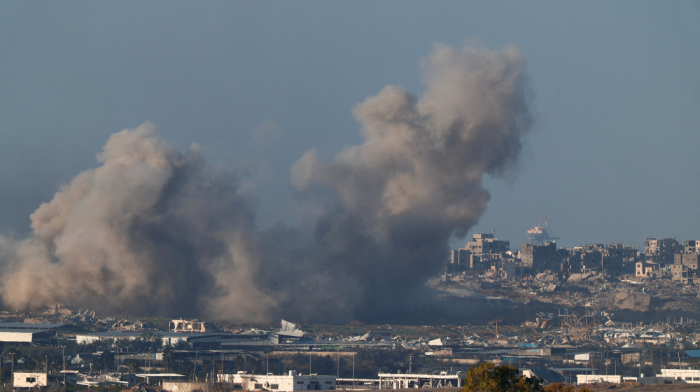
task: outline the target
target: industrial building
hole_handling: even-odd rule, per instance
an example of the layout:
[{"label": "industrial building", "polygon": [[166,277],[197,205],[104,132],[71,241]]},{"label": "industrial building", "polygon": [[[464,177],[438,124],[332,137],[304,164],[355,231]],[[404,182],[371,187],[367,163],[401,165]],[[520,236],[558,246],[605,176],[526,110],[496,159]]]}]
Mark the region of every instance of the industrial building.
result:
[{"label": "industrial building", "polygon": [[694,369],[660,369],[660,373],[656,375],[657,378],[661,378],[672,379],[677,381],[681,381],[685,383],[693,383],[700,384],[700,370]]},{"label": "industrial building", "polygon": [[0,323],[0,342],[20,344],[49,344],[51,339],[55,336],[55,331],[59,328],[65,326],[62,324],[49,324],[27,323]]},{"label": "industrial building", "polygon": [[13,381],[12,386],[18,388],[25,388],[44,387],[55,384],[49,382],[47,373],[41,372],[14,372],[12,377]]},{"label": "industrial building", "polygon": [[211,392],[215,390],[215,384],[208,382],[200,382],[192,381],[188,382],[170,381],[163,381],[161,388],[166,391],[173,392]]},{"label": "industrial building", "polygon": [[602,383],[622,383],[622,375],[611,375],[589,374],[579,374],[575,377],[577,378],[576,383],[579,385],[583,384]]},{"label": "industrial building", "polygon": [[417,388],[431,388],[454,387],[462,387],[462,382],[463,374],[448,374],[444,372],[436,375],[432,374],[421,374],[407,373],[401,374],[379,373],[379,389],[394,389]]},{"label": "industrial building", "polygon": [[287,392],[315,390],[335,390],[336,386],[336,376],[311,374],[305,376],[292,369],[287,375],[275,375],[271,373],[264,375],[249,374],[241,371],[235,374],[220,374],[216,376],[219,383],[232,385],[232,389],[241,389],[245,391],[261,390]]},{"label": "industrial building", "polygon": [[[109,331],[87,334],[76,334],[76,342],[79,344],[88,344],[102,340],[111,340],[115,341],[120,339],[135,340],[143,337],[143,332],[131,332]],[[163,346],[174,346],[181,342],[187,343],[192,347],[193,342],[198,340],[209,339],[220,335],[196,333],[161,332],[160,332],[156,335],[161,339]]]},{"label": "industrial building", "polygon": [[0,329],[0,342],[14,343],[21,344],[30,344],[39,340],[48,340],[50,337],[49,332],[46,330],[37,329],[15,330]]}]

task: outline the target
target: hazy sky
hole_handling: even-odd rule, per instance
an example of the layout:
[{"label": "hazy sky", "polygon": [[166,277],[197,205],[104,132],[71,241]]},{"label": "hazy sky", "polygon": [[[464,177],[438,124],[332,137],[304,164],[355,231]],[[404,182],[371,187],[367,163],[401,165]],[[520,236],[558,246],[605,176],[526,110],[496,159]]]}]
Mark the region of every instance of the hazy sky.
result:
[{"label": "hazy sky", "polygon": [[640,243],[647,237],[675,237],[680,240],[700,239],[700,1],[547,2],[352,1],[106,2],[16,2],[0,2],[0,228],[21,237],[29,232],[29,215],[79,172],[96,166],[95,156],[112,133],[152,120],[166,139],[183,151],[194,141],[202,146],[208,163],[246,171],[258,195],[258,223],[263,227],[296,219],[291,205],[290,166],[311,147],[329,157],[362,140],[350,109],[388,84],[400,85],[416,95],[422,93],[421,64],[437,42],[461,48],[467,40],[497,50],[513,44],[523,52],[536,121],[517,166],[506,178],[486,181],[493,198],[474,232],[496,230],[497,237],[510,240],[513,249],[526,239],[526,232],[544,212],[563,246],[613,242]]}]

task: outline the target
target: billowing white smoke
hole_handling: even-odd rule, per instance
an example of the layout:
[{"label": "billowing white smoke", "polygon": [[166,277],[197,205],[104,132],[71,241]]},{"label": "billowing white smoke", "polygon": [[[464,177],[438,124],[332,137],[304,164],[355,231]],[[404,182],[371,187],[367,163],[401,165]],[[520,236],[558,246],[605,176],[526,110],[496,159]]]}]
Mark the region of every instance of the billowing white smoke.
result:
[{"label": "billowing white smoke", "polygon": [[34,236],[19,242],[0,237],[0,293],[5,304],[18,309],[63,302],[110,312],[150,313],[177,316],[203,316],[256,321],[284,316],[302,320],[341,321],[395,306],[405,293],[441,268],[451,235],[464,235],[483,213],[490,195],[482,186],[483,174],[497,175],[515,161],[531,120],[521,87],[524,61],[515,47],[499,51],[470,47],[460,50],[439,44],[425,65],[426,92],[419,100],[398,87],[388,86],[353,109],[366,142],[343,151],[327,164],[311,149],[292,167],[292,181],[300,198],[313,212],[308,224],[292,229],[280,225],[268,230],[257,230],[250,200],[236,175],[206,165],[196,144],[183,156],[162,140],[152,123],[112,135],[99,156],[100,167],[81,173],[31,216]]}]

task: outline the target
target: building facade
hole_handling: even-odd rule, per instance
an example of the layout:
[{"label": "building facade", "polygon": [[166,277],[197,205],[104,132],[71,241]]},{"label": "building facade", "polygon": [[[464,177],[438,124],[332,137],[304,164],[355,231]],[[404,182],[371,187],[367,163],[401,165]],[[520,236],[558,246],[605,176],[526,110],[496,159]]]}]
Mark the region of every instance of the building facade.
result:
[{"label": "building facade", "polygon": [[260,390],[287,392],[318,390],[335,390],[336,384],[336,376],[311,374],[305,376],[293,370],[284,375],[275,375],[271,373],[264,375],[248,374],[247,372],[241,371],[235,374],[220,374],[216,376],[219,383],[232,385],[232,389],[239,389],[247,391]]}]

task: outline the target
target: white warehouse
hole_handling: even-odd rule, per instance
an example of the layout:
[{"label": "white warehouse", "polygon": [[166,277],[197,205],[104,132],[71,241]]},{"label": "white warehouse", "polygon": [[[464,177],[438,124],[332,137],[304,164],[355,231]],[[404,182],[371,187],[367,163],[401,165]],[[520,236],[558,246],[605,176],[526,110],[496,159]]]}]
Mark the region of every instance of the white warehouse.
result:
[{"label": "white warehouse", "polygon": [[234,390],[239,388],[245,391],[261,390],[287,392],[315,390],[334,390],[336,386],[336,376],[322,375],[313,374],[304,376],[293,370],[286,375],[275,375],[271,373],[264,375],[247,374],[247,372],[239,372],[235,374],[230,374],[218,375],[219,381],[220,382],[233,384]]},{"label": "white warehouse", "polygon": [[694,369],[661,369],[661,373],[656,375],[659,378],[668,378],[673,379],[687,383],[700,383],[700,370]]}]

